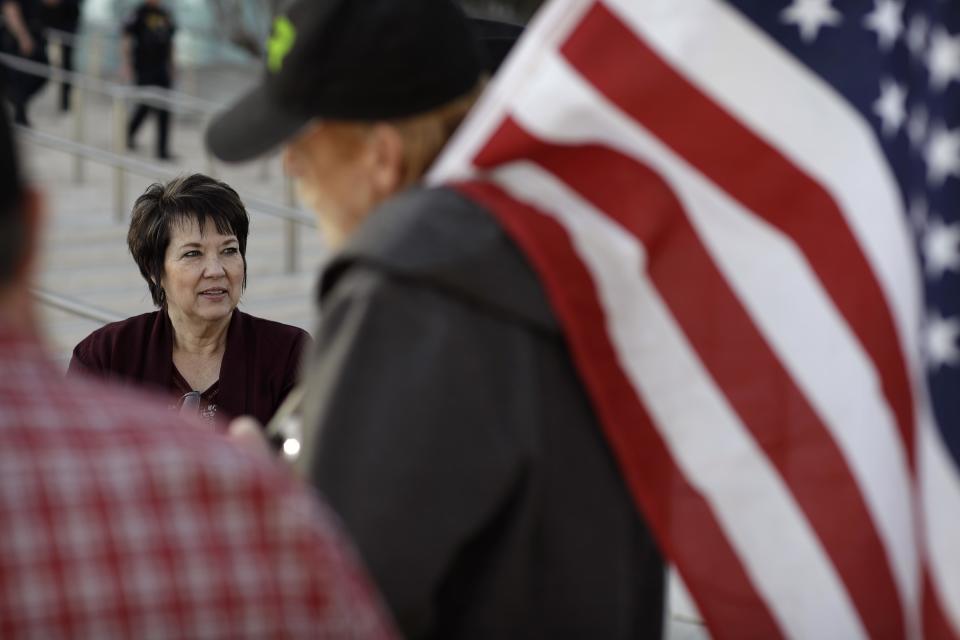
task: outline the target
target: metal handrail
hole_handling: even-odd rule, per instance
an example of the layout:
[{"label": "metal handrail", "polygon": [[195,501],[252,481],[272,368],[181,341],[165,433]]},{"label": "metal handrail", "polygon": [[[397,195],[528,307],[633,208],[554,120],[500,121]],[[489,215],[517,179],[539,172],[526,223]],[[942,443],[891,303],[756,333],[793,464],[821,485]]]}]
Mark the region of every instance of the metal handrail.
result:
[{"label": "metal handrail", "polygon": [[[36,143],[70,153],[74,156],[74,180],[80,182],[83,178],[83,160],[87,159],[114,167],[114,201],[116,218],[121,221],[125,216],[125,188],[124,171],[130,171],[156,179],[167,179],[179,173],[122,155],[127,103],[132,100],[151,103],[161,103],[174,106],[174,110],[199,112],[205,117],[220,109],[220,104],[160,87],[133,87],[74,71],[68,71],[35,61],[0,52],[0,61],[6,66],[28,74],[37,75],[56,81],[67,81],[80,89],[74,129],[74,140],[18,127],[23,138]],[[85,89],[112,96],[114,129],[111,152],[84,144],[83,105],[82,94]],[[316,227],[314,218],[289,206],[285,207],[251,196],[244,198],[252,210],[287,220],[285,239],[285,269],[287,273],[296,272],[298,263],[296,223]],[[215,175],[213,157],[205,151],[206,173]],[[294,202],[291,186],[288,182],[286,199],[290,205]]]},{"label": "metal handrail", "polygon": [[[167,180],[182,173],[166,167],[88,145],[55,135],[17,125],[16,129],[19,139],[42,146],[84,157],[89,160],[156,180]],[[316,218],[297,209],[273,203],[254,196],[238,192],[248,211],[266,215],[284,220],[286,224],[284,239],[285,271],[290,274],[297,270],[298,258],[296,224],[316,228]],[[123,192],[116,192],[115,197],[122,200]]]},{"label": "metal handrail", "polygon": [[69,71],[36,61],[5,53],[0,53],[0,60],[4,65],[21,72],[47,78],[58,82],[67,81],[74,86],[104,94],[116,99],[143,101],[155,104],[160,103],[174,111],[199,113],[203,115],[209,115],[223,108],[221,104],[162,87],[153,87],[133,86],[99,78],[76,71]]},{"label": "metal handrail", "polygon": [[[46,147],[81,155],[90,160],[114,167],[120,167],[138,175],[158,180],[167,180],[182,174],[181,171],[84,144],[52,134],[35,130],[31,128],[15,125],[16,130],[20,138]],[[316,219],[300,210],[275,203],[238,191],[248,211],[256,212],[290,221],[307,226],[316,228]]]},{"label": "metal handrail", "polygon": [[[78,47],[83,40],[92,40],[99,39],[109,41],[114,45],[125,37],[123,33],[117,31],[115,25],[104,27],[104,23],[97,24],[88,22],[84,26],[82,31],[70,32],[48,27],[43,30],[48,40],[63,42],[69,46]],[[192,37],[210,40],[217,44],[236,46],[230,39],[219,36],[215,30],[191,28],[183,31]]]},{"label": "metal handrail", "polygon": [[[84,93],[88,90],[103,93],[112,97],[113,120],[114,124],[112,146],[114,151],[120,153],[123,149],[127,104],[132,100],[152,104],[162,103],[175,106],[174,111],[192,111],[201,113],[204,118],[220,108],[219,104],[160,87],[133,87],[74,71],[68,71],[35,61],[0,53],[0,63],[8,67],[22,72],[72,84],[78,89],[74,120],[74,139],[81,144],[85,137],[85,130],[83,113]],[[84,175],[82,156],[75,156],[74,169],[74,181],[81,183]],[[215,171],[213,157],[209,152],[205,152],[206,173],[214,175]],[[118,173],[115,177],[115,190],[121,197],[117,197],[117,206],[121,204],[123,187],[121,177]],[[123,211],[118,208],[115,213],[119,219],[123,216]]]},{"label": "metal handrail", "polygon": [[72,315],[95,321],[104,324],[118,321],[124,318],[113,312],[90,305],[78,300],[37,287],[32,287],[31,294],[41,303],[60,310]]},{"label": "metal handrail", "polygon": [[80,41],[104,36],[99,34],[95,35],[78,33],[65,31],[58,29],[48,27],[43,30],[47,40],[64,43],[74,48],[78,47]]}]

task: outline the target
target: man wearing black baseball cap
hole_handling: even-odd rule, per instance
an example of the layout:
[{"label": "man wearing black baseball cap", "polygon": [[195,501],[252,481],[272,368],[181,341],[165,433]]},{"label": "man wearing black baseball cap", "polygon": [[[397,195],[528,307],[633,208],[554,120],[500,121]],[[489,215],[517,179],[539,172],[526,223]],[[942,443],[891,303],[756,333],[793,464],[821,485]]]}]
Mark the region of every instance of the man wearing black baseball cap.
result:
[{"label": "man wearing black baseball cap", "polygon": [[424,112],[466,94],[480,78],[483,59],[469,26],[456,7],[446,2],[431,1],[395,2],[384,0],[361,2],[321,0],[295,3],[286,15],[277,18],[267,49],[267,67],[263,82],[214,122],[207,134],[208,145],[217,156],[226,161],[249,160],[281,144],[314,119],[375,121],[401,118]]},{"label": "man wearing black baseball cap", "polygon": [[302,198],[315,210],[325,239],[339,250],[324,269],[319,290],[323,319],[316,333],[317,349],[306,369],[303,442],[309,476],[342,517],[407,637],[453,638],[652,638],[660,636],[663,605],[662,559],[619,474],[541,285],[516,246],[486,211],[453,190],[415,186],[468,111],[482,88],[487,63],[469,21],[447,0],[303,0],[276,21],[262,84],[211,125],[207,141],[222,160],[246,160],[283,143],[287,170],[296,178]]}]

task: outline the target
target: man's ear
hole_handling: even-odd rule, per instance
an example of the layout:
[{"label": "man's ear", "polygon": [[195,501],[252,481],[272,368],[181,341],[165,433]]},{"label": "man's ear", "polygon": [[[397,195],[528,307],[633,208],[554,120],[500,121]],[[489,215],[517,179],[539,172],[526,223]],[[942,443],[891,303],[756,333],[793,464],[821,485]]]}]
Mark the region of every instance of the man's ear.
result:
[{"label": "man's ear", "polygon": [[398,129],[391,124],[380,122],[373,125],[367,145],[371,170],[372,182],[378,201],[390,196],[402,187],[404,168],[404,141]]}]

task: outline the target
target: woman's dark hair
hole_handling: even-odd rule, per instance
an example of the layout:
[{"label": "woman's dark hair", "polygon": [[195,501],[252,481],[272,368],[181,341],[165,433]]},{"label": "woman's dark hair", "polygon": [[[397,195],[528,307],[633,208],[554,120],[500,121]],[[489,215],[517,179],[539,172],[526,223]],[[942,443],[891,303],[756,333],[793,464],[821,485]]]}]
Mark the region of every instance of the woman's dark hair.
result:
[{"label": "woman's dark hair", "polygon": [[135,202],[127,238],[128,246],[142,275],[147,282],[154,304],[159,307],[165,306],[165,295],[160,283],[164,275],[165,256],[173,225],[196,221],[202,231],[207,219],[211,219],[220,234],[237,236],[244,267],[244,277],[242,287],[246,287],[246,263],[245,256],[249,219],[244,206],[235,190],[226,184],[202,174],[177,177],[166,184],[154,183]]}]

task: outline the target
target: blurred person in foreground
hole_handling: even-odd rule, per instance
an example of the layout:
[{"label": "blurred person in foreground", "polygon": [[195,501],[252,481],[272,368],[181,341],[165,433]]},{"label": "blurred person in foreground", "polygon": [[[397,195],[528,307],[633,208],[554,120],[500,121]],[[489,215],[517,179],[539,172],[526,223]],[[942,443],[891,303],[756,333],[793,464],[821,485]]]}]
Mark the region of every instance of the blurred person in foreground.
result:
[{"label": "blurred person in foreground", "polygon": [[129,248],[158,310],[106,325],[92,333],[75,347],[68,371],[87,372],[127,382],[150,386],[182,400],[193,395],[201,417],[211,421],[221,411],[228,417],[251,415],[264,422],[270,418],[296,383],[301,360],[311,338],[300,328],[252,316],[237,309],[246,281],[246,253],[249,219],[240,197],[229,185],[199,173],[152,185],[135,201],[127,239]]},{"label": "blurred person in foreground", "polygon": [[[125,81],[132,81],[139,87],[155,87],[167,89],[172,87],[174,75],[174,37],[177,27],[170,14],[161,4],[160,0],[145,0],[134,9],[123,24],[121,73]],[[173,160],[169,147],[170,112],[163,103],[139,102],[128,123],[127,134],[127,149],[136,150],[136,135],[147,116],[153,113],[157,120],[156,158],[163,160]]]},{"label": "blurred person in foreground", "polygon": [[273,463],[241,450],[215,434],[172,417],[156,400],[132,390],[61,376],[41,345],[30,286],[35,273],[43,218],[40,196],[21,181],[6,115],[0,113],[0,638],[392,638],[388,616],[326,508]]},{"label": "blurred person in foreground", "polygon": [[657,638],[663,615],[663,561],[625,486],[572,361],[559,324],[530,265],[490,214],[452,189],[414,187],[469,110],[482,87],[481,57],[466,20],[452,4],[442,0],[307,1],[294,4],[277,22],[263,84],[215,121],[207,133],[212,152],[227,161],[247,160],[285,142],[285,162],[305,201],[316,210],[323,237],[338,250],[324,270],[318,292],[322,316],[305,386],[304,447],[310,477],[341,515],[406,635],[416,638]]}]

